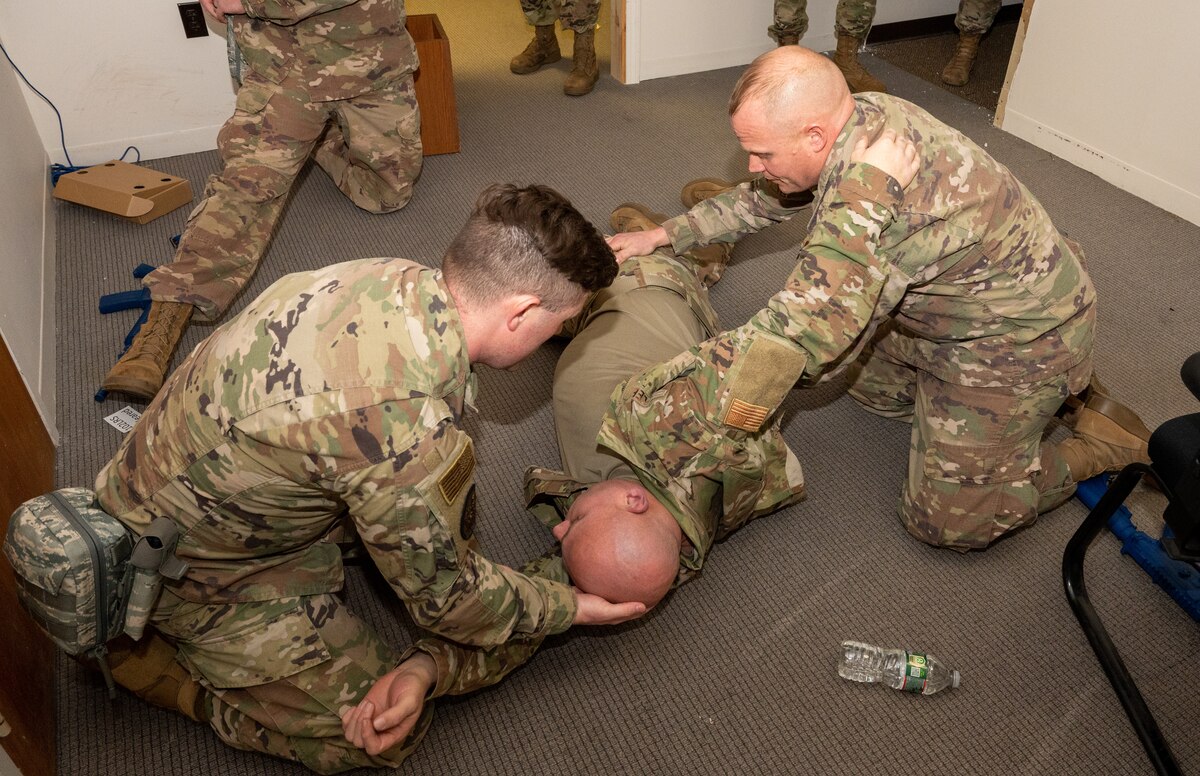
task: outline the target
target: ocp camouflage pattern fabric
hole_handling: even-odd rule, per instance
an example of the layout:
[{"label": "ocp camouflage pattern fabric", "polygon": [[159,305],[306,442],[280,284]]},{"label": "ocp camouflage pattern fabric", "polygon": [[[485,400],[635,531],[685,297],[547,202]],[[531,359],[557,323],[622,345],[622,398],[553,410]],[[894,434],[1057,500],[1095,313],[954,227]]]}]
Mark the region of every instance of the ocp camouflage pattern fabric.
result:
[{"label": "ocp camouflage pattern fabric", "polygon": [[[724,334],[745,349],[761,340],[790,342],[800,359],[790,378],[820,379],[859,359],[865,360],[855,395],[866,405],[893,415],[912,414],[914,426],[910,473],[899,510],[907,528],[924,541],[960,549],[983,547],[1003,533],[1027,524],[1071,493],[1070,473],[1054,449],[1041,443],[1042,432],[1064,398],[1088,385],[1095,320],[1095,294],[1078,246],[1057,231],[1040,203],[1011,173],[970,140],[913,104],[885,94],[855,94],[855,110],[838,136],[816,186],[813,215],[795,269],[781,292],[737,331]],[[686,214],[664,224],[675,250],[714,241],[730,242],[795,214],[779,202],[778,190],[759,179],[703,201]],[[876,167],[849,159],[860,136],[872,141],[888,128],[916,143],[921,163],[916,177],[906,189]],[[779,402],[762,405],[769,418]],[[867,348],[881,338],[885,347]]]},{"label": "ocp camouflage pattern fabric", "polygon": [[579,33],[595,29],[598,19],[600,0],[520,0],[521,8],[529,25],[539,26],[552,25],[557,20],[561,20],[563,28]]},{"label": "ocp camouflage pattern fabric", "polygon": [[[722,423],[723,402],[733,395],[756,398],[733,372],[690,368],[697,364],[728,363],[724,348],[707,348],[698,355],[689,352],[648,368],[612,389],[611,372],[600,363],[596,382],[574,379],[555,386],[580,391],[611,391],[611,403],[596,440],[600,447],[626,464],[628,470],[670,510],[684,533],[677,586],[697,576],[714,542],[751,520],[804,498],[802,468],[773,424],[757,432],[729,431]],[[715,329],[717,320],[697,272],[701,265],[663,253],[624,261],[612,290],[598,291],[599,302],[585,307],[585,329],[560,358],[578,357],[578,371],[588,371],[587,349],[572,355],[573,346],[595,347],[595,339],[585,339],[588,326],[604,327],[613,316],[623,316],[628,326],[601,330],[627,352],[630,371],[668,353],[647,351],[643,344],[659,341],[636,338],[635,330],[658,322],[661,306],[675,307],[674,317],[683,320],[693,315]],[[541,638],[517,637],[499,648],[472,649],[440,639],[424,639],[412,649],[427,652],[437,664],[439,679],[430,697],[469,692],[497,682],[532,656],[541,644]],[[579,481],[577,474],[533,467],[526,472],[525,489],[528,508],[548,527],[563,519],[574,497],[592,483]],[[557,548],[523,567],[524,573],[569,581]],[[556,423],[559,410],[589,403],[559,402],[556,395]],[[644,303],[650,290],[652,304]]]},{"label": "ocp camouflage pattern fabric", "polygon": [[[226,707],[213,724],[226,740],[261,750],[265,740],[293,740],[288,749],[271,753],[294,758],[304,749],[310,768],[327,761],[341,768],[372,763],[368,757],[350,763],[336,712],[358,702],[375,678],[395,666],[390,653],[371,629],[340,609],[336,640],[325,632],[343,579],[340,540],[347,522],[419,626],[464,643],[494,646],[519,633],[542,636],[566,630],[575,617],[574,595],[565,584],[519,574],[484,558],[474,541],[474,446],[459,424],[475,387],[458,312],[439,271],[400,259],[365,259],[284,277],[199,345],[175,371],[96,480],[99,503],[138,534],[158,515],[172,516],[182,532],[175,553],[191,567],[180,583],[167,582],[151,623],[177,643],[182,662]],[[292,717],[297,686],[302,686],[326,715]],[[365,666],[356,679],[345,672],[351,663]]]},{"label": "ocp camouflage pattern fabric", "polygon": [[418,63],[414,44],[405,27],[406,14],[402,0],[307,0],[303,2],[248,0],[246,14],[228,16],[244,65],[235,111],[217,136],[223,168],[206,183],[205,196],[193,211],[182,234],[174,261],[148,274],[143,283],[155,301],[193,304],[197,321],[215,321],[222,316],[252,276],[265,253],[292,185],[311,155],[355,206],[373,213],[390,213],[408,204],[423,162],[419,112],[412,78]]},{"label": "ocp camouflage pattern fabric", "polygon": [[[838,0],[836,8],[835,32],[861,39],[866,38],[875,16],[876,0]],[[803,38],[808,28],[807,0],[775,0],[773,8],[773,24],[768,29],[768,33],[772,39],[778,42],[781,36]]]}]

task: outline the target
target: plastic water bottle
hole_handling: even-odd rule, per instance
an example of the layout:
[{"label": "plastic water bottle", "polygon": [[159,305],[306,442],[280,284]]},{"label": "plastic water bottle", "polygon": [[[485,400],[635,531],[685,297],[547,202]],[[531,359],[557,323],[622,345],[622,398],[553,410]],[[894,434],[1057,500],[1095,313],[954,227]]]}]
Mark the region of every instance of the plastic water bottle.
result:
[{"label": "plastic water bottle", "polygon": [[902,649],[885,649],[857,641],[843,641],[837,670],[840,676],[853,681],[872,683],[881,681],[894,689],[926,695],[932,694],[948,687],[955,688],[959,686],[960,680],[959,672],[948,668],[933,655],[907,651]]}]

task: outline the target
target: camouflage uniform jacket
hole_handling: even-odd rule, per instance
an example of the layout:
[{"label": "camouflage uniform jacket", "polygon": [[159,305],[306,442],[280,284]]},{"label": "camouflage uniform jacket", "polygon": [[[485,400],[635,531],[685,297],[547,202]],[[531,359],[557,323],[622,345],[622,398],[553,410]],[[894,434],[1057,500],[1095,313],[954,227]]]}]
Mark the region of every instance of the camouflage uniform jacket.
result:
[{"label": "camouflage uniform jacket", "polygon": [[[684,538],[676,586],[697,576],[713,543],[755,518],[770,513],[804,498],[802,468],[779,432],[778,421],[753,433],[734,426],[757,427],[740,413],[745,405],[776,405],[793,383],[776,377],[798,362],[791,345],[757,333],[752,343],[727,332],[663,364],[649,368],[617,388],[597,442],[628,463],[641,483],[665,504],[682,527]],[[540,645],[540,638],[519,638],[493,649],[470,649],[444,641],[425,639],[413,648],[429,654],[438,666],[438,681],[430,697],[470,692],[495,683],[529,659]],[[531,509],[548,527],[562,520],[573,496],[587,486],[561,474],[533,468],[527,472],[525,493]],[[557,549],[524,567],[526,573],[568,581]]]},{"label": "camouflage uniform jacket", "polygon": [[416,70],[418,62],[415,45],[405,26],[406,14],[403,0],[244,0],[246,13],[228,17],[233,27],[234,36],[248,69],[276,85],[293,72],[300,74],[306,83],[308,98],[314,101],[342,100],[362,95]]},{"label": "camouflage uniform jacket", "polygon": [[372,559],[420,625],[448,638],[476,644],[498,644],[514,633],[543,635],[566,630],[575,617],[574,595],[565,585],[525,576],[482,557],[474,547],[473,448],[459,421],[475,390],[457,309],[438,272],[404,260],[369,258],[284,277],[200,344],[174,373],[98,478],[96,490],[102,507],[139,533],[156,515],[172,516],[181,530],[177,554],[192,566],[173,592],[186,600],[201,603],[262,602],[340,590],[343,580],[340,550],[332,539],[347,512]]},{"label": "camouflage uniform jacket", "polygon": [[[855,110],[837,138],[816,186],[812,220],[795,269],[786,286],[746,326],[786,338],[801,347],[806,360],[803,372],[812,377],[864,344],[874,326],[891,316],[901,331],[892,354],[948,382],[970,386],[1002,386],[1035,381],[1064,372],[1088,357],[1093,339],[1095,295],[1077,248],[1057,232],[1039,202],[1011,173],[966,137],[908,102],[885,94],[855,94]],[[676,251],[712,241],[729,242],[795,214],[756,180],[706,201],[664,225]],[[875,139],[886,127],[915,141],[921,158],[920,171],[905,191],[875,166],[849,161],[858,138]]]}]

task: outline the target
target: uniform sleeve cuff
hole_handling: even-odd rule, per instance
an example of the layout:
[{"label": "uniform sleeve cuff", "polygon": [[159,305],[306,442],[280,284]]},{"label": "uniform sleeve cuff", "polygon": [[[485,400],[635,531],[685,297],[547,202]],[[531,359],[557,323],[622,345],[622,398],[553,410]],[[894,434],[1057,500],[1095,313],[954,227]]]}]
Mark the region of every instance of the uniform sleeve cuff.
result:
[{"label": "uniform sleeve cuff", "polygon": [[542,634],[549,635],[560,633],[569,629],[574,622],[577,611],[577,602],[573,590],[567,585],[549,580],[539,579],[540,583],[544,585],[545,594],[547,605],[547,612],[543,623]]},{"label": "uniform sleeve cuff", "polygon": [[665,230],[675,253],[679,254],[698,244],[697,237],[686,214],[665,221],[662,226]]},{"label": "uniform sleeve cuff", "polygon": [[903,198],[903,190],[897,180],[879,168],[863,162],[850,162],[838,188],[844,199],[867,199],[888,208],[894,214]]},{"label": "uniform sleeve cuff", "polygon": [[437,672],[437,680],[426,697],[431,700],[447,695],[454,682],[456,670],[448,652],[452,648],[437,640],[425,639],[411,646],[403,654],[397,664],[399,665],[419,652],[427,654],[435,663]]}]

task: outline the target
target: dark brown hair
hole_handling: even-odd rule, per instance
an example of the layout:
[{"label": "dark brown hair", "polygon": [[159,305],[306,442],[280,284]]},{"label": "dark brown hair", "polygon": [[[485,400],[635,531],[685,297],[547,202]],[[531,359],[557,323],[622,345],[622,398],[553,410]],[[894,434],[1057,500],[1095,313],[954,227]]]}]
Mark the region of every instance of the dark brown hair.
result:
[{"label": "dark brown hair", "polygon": [[538,185],[493,184],[482,192],[471,215],[448,249],[442,266],[446,279],[474,302],[486,304],[513,293],[536,293],[548,309],[561,310],[577,303],[582,293],[595,291],[610,284],[618,271],[615,257],[599,231],[560,194],[549,187]]}]

